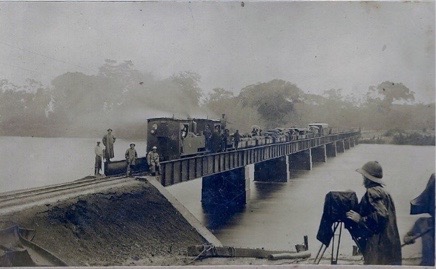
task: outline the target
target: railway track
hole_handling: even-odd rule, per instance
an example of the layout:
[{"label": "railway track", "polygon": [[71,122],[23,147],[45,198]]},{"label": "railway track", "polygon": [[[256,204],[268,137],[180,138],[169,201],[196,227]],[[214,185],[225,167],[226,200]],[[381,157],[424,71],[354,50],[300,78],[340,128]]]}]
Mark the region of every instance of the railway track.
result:
[{"label": "railway track", "polygon": [[[144,182],[133,177],[87,177],[76,181],[35,188],[0,193],[0,220],[6,220],[5,223],[9,223],[9,217],[18,212],[35,207],[36,211],[31,210],[31,214],[36,214],[46,211],[50,205],[69,199],[77,199],[79,196],[100,193],[115,193],[118,191],[126,191],[121,187],[132,187],[137,188],[144,184]],[[8,227],[4,227],[0,232],[0,250],[7,251],[7,256],[0,253],[0,266],[13,266],[18,265],[50,267],[55,266],[68,266],[65,262],[47,250],[32,241],[36,230],[29,230],[14,224],[14,226]],[[18,252],[9,246],[21,246]],[[137,175],[142,176],[143,174]]]},{"label": "railway track", "polygon": [[16,212],[28,208],[39,205],[46,205],[54,203],[58,201],[76,197],[80,195],[96,193],[115,187],[125,186],[138,183],[134,178],[118,177],[113,177],[99,178],[92,177],[66,183],[46,186],[44,187],[0,193],[0,215]]}]

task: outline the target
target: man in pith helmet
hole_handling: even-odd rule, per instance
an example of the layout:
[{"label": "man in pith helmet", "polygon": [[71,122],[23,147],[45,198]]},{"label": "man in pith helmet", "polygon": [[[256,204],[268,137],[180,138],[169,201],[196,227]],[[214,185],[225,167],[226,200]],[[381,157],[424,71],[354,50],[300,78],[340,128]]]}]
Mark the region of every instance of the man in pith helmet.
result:
[{"label": "man in pith helmet", "polygon": [[153,146],[151,151],[147,154],[147,160],[150,170],[151,174],[154,176],[155,176],[157,171],[159,173],[160,166],[159,159],[159,155],[157,152],[157,147],[155,146]]},{"label": "man in pith helmet", "polygon": [[130,147],[126,150],[125,154],[125,158],[127,163],[127,168],[126,175],[127,177],[132,175],[132,171],[135,165],[136,165],[137,153],[136,148],[135,150],[135,145],[134,143],[130,143]]},{"label": "man in pith helmet", "polygon": [[359,213],[351,210],[346,213],[348,219],[350,219],[357,224],[350,233],[354,234],[364,258],[364,264],[373,265],[401,265],[402,256],[401,255],[401,244],[397,226],[395,205],[391,196],[384,188],[383,173],[381,165],[376,161],[369,161],[360,168],[355,171],[363,175],[363,184],[367,190],[359,204]]}]

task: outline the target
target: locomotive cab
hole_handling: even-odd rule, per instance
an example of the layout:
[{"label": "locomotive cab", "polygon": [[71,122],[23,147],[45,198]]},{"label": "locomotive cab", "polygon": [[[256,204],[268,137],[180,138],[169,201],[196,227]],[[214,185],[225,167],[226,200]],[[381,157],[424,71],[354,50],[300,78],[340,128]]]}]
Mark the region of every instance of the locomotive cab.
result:
[{"label": "locomotive cab", "polygon": [[218,121],[205,119],[186,119],[164,118],[150,118],[147,125],[148,129],[147,138],[147,148],[150,149],[154,146],[157,146],[160,157],[162,161],[170,160],[196,154],[205,151],[205,138],[203,134],[207,124],[212,128],[220,122]]}]

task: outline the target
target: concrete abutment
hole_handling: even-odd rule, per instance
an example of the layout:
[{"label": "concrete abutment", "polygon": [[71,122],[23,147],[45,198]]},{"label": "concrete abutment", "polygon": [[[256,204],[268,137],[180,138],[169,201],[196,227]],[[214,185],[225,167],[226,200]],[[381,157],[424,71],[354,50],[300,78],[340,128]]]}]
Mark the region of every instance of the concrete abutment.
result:
[{"label": "concrete abutment", "polygon": [[312,170],[312,158],[311,149],[307,149],[309,150],[304,150],[290,155],[289,158],[289,162],[290,170]]},{"label": "concrete abutment", "polygon": [[350,147],[354,147],[355,145],[355,139],[353,138],[349,138]]},{"label": "concrete abutment", "polygon": [[327,160],[326,145],[324,145],[314,148],[311,149],[312,161],[313,162],[326,162]]},{"label": "concrete abutment", "polygon": [[254,164],[254,181],[275,182],[287,182],[289,178],[289,159],[286,155],[282,157],[278,158],[258,163]]},{"label": "concrete abutment", "polygon": [[248,165],[242,168],[239,168],[205,177],[202,178],[202,197],[201,201],[204,209],[208,210],[216,208],[238,209],[243,207],[249,199],[250,187],[250,170],[253,166]]},{"label": "concrete abutment", "polygon": [[329,143],[331,144],[326,144],[326,151],[327,157],[336,157],[337,155],[337,150],[336,143]]},{"label": "concrete abutment", "polygon": [[347,139],[342,140],[344,141],[344,149],[348,150],[349,148],[350,150],[350,141],[351,140]]},{"label": "concrete abutment", "polygon": [[337,141],[336,144],[337,152],[340,153],[344,153],[345,149],[344,140],[339,140],[341,141]]}]

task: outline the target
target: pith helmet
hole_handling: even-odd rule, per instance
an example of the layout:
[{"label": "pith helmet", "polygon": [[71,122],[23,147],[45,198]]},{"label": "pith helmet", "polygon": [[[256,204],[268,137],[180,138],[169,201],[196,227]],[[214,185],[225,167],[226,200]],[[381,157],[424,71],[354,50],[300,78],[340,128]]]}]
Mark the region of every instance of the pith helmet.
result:
[{"label": "pith helmet", "polygon": [[152,149],[157,149],[157,147],[155,146],[153,146]]},{"label": "pith helmet", "polygon": [[131,142],[133,143],[130,143],[130,147],[132,145],[136,146],[135,143]]},{"label": "pith helmet", "polygon": [[383,175],[383,171],[381,165],[376,161],[370,161],[361,166],[363,167],[356,170],[356,171],[364,176],[370,180],[377,183],[385,185],[385,184],[382,180]]}]

